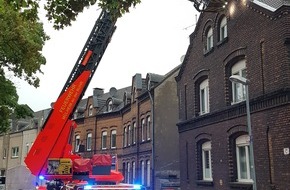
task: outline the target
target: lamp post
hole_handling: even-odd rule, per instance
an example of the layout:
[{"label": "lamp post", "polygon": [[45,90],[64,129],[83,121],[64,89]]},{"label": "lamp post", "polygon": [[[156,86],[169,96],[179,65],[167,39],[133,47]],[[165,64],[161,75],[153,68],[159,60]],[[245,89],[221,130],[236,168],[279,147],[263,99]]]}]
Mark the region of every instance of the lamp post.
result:
[{"label": "lamp post", "polygon": [[247,122],[247,128],[250,139],[249,143],[250,155],[249,155],[251,167],[251,172],[253,180],[253,190],[257,190],[256,183],[256,178],[255,169],[254,158],[253,143],[253,139],[251,125],[250,111],[249,100],[249,95],[248,90],[249,80],[243,77],[237,75],[234,75],[230,76],[229,80],[232,82],[241,84],[245,86],[246,104]]}]

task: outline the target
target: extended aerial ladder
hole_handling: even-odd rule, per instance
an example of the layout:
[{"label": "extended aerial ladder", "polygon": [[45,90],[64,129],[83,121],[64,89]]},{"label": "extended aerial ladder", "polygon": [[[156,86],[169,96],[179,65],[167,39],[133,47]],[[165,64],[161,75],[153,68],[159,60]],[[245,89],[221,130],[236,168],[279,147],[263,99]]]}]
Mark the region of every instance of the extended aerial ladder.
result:
[{"label": "extended aerial ladder", "polygon": [[[48,180],[54,180],[56,185],[52,185],[51,189],[60,189],[64,182],[68,181],[72,182],[75,178],[70,164],[77,160],[83,160],[80,156],[72,153],[72,146],[70,143],[72,132],[76,125],[71,119],[72,116],[84,94],[101,60],[116,28],[116,19],[112,19],[107,11],[103,10],[96,22],[77,60],[58,98],[54,104],[49,115],[28,154],[24,161],[33,175],[37,176],[41,176]],[[117,171],[113,171],[107,175],[94,175],[90,172],[83,179],[91,181],[93,180],[112,181],[117,183],[123,181],[123,175]],[[51,167],[59,167],[56,170],[50,171]]]}]

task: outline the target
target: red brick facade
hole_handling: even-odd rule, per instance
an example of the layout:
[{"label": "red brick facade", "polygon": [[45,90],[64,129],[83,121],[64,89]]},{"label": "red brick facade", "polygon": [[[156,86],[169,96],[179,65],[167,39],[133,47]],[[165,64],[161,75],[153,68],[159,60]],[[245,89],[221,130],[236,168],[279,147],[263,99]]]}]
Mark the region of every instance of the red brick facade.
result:
[{"label": "red brick facade", "polygon": [[[253,2],[239,1],[228,1],[228,8],[224,12],[214,13],[205,12],[201,14],[195,30],[190,37],[190,44],[179,74],[177,78],[180,103],[179,116],[180,120],[178,124],[180,144],[181,189],[217,189],[221,190],[234,189],[251,189],[253,182],[238,180],[238,173],[236,146],[236,141],[239,136],[247,134],[247,125],[245,101],[232,105],[233,97],[232,84],[229,79],[233,66],[241,60],[245,60],[246,68],[246,78],[250,81],[249,88],[250,104],[254,149],[254,153],[257,189],[261,190],[280,189],[287,189],[290,185],[290,155],[283,151],[290,149],[290,79],[290,47],[289,43],[290,33],[290,6],[283,6],[274,11]],[[212,180],[204,180],[203,176],[202,155],[201,145],[207,141],[211,141],[211,162]],[[209,112],[201,115],[200,95],[199,86],[206,79],[208,80],[209,92]],[[220,40],[220,21],[225,15],[227,23],[227,36],[224,40]],[[209,26],[213,29],[213,46],[209,51],[205,51]]]}]

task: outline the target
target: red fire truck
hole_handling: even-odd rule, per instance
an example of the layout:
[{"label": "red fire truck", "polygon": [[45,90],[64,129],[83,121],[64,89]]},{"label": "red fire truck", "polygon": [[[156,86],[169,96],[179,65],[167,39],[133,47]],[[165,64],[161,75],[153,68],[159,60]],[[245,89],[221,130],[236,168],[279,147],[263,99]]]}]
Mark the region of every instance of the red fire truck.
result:
[{"label": "red fire truck", "polygon": [[[140,185],[126,184],[121,183],[124,178],[121,172],[118,171],[117,156],[97,154],[90,158],[82,158],[79,154],[72,154],[71,135],[76,127],[76,123],[71,118],[78,104],[82,98],[96,70],[116,28],[116,19],[112,19],[107,11],[103,10],[100,14],[83,48],[81,53],[58,98],[52,107],[51,111],[27,156],[25,162],[32,174],[39,177],[41,181],[36,187],[37,189],[56,190],[83,190],[87,189],[94,190],[124,189],[123,190],[135,189],[140,189]],[[44,180],[46,183],[42,184]]]}]

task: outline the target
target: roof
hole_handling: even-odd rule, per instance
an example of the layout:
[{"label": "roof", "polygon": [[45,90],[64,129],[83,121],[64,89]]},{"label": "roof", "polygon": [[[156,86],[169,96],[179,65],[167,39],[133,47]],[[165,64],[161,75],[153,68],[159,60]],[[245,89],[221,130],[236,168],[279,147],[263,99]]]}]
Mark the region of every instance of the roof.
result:
[{"label": "roof", "polygon": [[283,6],[283,5],[290,6],[290,0],[253,0],[253,4],[254,3],[264,8],[274,12],[275,11],[279,8]]},{"label": "roof", "polygon": [[[278,9],[283,6],[290,6],[290,0],[249,0],[253,3],[270,11],[274,12]],[[204,7],[206,12],[218,12],[223,11],[225,5],[227,5],[230,0],[209,0],[206,6]],[[196,5],[198,4],[194,4],[197,9],[200,8]],[[197,0],[192,0],[193,2]]]}]

